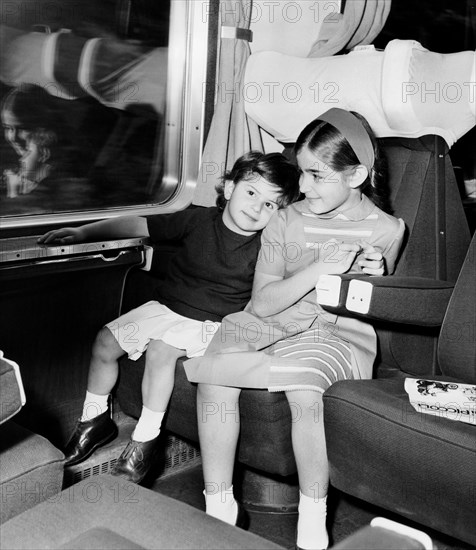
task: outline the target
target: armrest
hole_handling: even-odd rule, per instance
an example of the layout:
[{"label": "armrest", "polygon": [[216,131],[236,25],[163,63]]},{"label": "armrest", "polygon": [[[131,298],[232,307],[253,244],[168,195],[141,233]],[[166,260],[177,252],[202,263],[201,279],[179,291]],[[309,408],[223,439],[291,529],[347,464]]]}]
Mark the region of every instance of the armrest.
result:
[{"label": "armrest", "polygon": [[369,275],[363,274],[321,275],[316,285],[317,298],[317,302],[327,310],[331,311],[338,314],[349,314],[345,306],[347,298],[349,285],[352,280],[365,280],[369,279]]},{"label": "armrest", "polygon": [[432,550],[434,547],[432,539],[424,532],[390,520],[380,517],[376,517],[371,521],[370,525],[362,528],[331,548],[334,550],[354,550],[358,548],[364,548],[368,550],[378,550],[384,548],[388,550]]},{"label": "armrest", "polygon": [[367,319],[421,326],[441,326],[454,285],[450,282],[418,277],[390,277],[340,275],[327,275],[320,278],[317,287],[318,303],[331,312],[341,315],[354,315],[363,316]]}]

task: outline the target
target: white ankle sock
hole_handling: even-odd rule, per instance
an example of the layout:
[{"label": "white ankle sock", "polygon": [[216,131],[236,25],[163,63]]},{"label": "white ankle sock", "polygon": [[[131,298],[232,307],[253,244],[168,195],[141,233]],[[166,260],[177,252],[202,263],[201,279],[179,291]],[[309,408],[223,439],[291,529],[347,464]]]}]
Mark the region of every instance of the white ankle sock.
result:
[{"label": "white ankle sock", "polygon": [[96,394],[86,391],[86,395],[85,400],[83,406],[83,410],[82,415],[80,421],[86,421],[91,420],[95,418],[108,410],[108,404],[109,394],[104,395],[100,395]]},{"label": "white ankle sock", "polygon": [[326,528],[327,504],[327,496],[320,499],[306,496],[300,492],[300,498],[298,510],[299,514],[298,520],[297,537],[297,546],[303,549],[307,549],[318,550],[327,549],[329,543],[328,534]]},{"label": "white ankle sock", "polygon": [[238,505],[233,494],[233,485],[228,489],[219,490],[217,486],[208,493],[204,489],[203,493],[205,497],[206,507],[206,513],[211,516],[232,525],[236,524],[238,512]]},{"label": "white ankle sock", "polygon": [[132,439],[135,441],[144,442],[149,441],[155,438],[159,435],[162,421],[166,412],[157,412],[147,408],[143,405],[141,415],[132,435]]}]

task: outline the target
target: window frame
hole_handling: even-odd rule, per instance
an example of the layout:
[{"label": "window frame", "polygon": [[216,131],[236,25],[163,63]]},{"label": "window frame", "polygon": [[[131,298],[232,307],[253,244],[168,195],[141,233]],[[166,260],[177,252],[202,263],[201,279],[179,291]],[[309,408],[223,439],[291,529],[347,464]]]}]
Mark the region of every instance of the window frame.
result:
[{"label": "window frame", "polygon": [[[175,0],[171,2],[168,56],[167,101],[165,126],[164,171],[161,188],[154,204],[148,204],[116,206],[104,209],[1,217],[1,229],[28,228],[80,223],[126,215],[142,216],[172,212],[183,209],[191,204],[197,180],[203,146],[204,106],[203,95],[206,81],[208,29],[203,17],[208,5],[208,0]],[[170,71],[170,67],[183,67],[182,71]]]}]

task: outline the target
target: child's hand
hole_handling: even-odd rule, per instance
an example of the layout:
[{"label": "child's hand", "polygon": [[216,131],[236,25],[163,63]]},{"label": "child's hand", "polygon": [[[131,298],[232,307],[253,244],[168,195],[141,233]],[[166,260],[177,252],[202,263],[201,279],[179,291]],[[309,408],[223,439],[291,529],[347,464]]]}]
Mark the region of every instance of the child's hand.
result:
[{"label": "child's hand", "polygon": [[360,241],[359,243],[362,247],[363,255],[363,259],[358,260],[358,264],[361,268],[363,272],[369,275],[376,275],[380,276],[384,275],[385,269],[384,259],[382,253],[377,249],[365,241]]},{"label": "child's hand", "polygon": [[77,242],[81,242],[84,238],[82,232],[81,227],[73,228],[67,228],[69,227],[50,231],[38,238],[38,244],[69,244]]},{"label": "child's hand", "polygon": [[325,274],[340,274],[345,273],[349,270],[357,255],[362,249],[362,245],[355,243],[339,243],[336,239],[331,239],[322,245],[320,252],[322,256],[321,268],[323,268]]}]

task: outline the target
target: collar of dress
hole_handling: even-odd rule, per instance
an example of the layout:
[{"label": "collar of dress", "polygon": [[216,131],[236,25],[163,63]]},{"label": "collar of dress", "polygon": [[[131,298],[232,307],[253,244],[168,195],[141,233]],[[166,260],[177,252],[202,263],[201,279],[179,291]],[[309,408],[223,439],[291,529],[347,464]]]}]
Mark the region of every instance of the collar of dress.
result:
[{"label": "collar of dress", "polygon": [[338,215],[343,216],[347,219],[353,221],[360,221],[366,219],[375,207],[375,205],[366,195],[362,195],[360,203],[344,211],[335,211],[331,213],[318,215],[311,211],[307,199],[300,201],[294,205],[301,213],[311,214],[320,219],[332,219],[338,216]]}]

